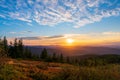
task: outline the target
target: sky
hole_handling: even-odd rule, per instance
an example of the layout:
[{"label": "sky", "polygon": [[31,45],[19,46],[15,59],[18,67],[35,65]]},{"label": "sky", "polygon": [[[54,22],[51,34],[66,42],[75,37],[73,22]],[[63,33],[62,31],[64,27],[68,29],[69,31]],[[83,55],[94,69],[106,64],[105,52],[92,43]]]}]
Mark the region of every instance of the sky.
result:
[{"label": "sky", "polygon": [[[120,0],[0,0],[0,36],[6,36],[9,40],[9,41],[14,39],[15,38],[22,38],[24,42],[25,45],[94,45],[103,45],[101,44],[111,45],[115,44],[116,45],[120,45]],[[71,39],[75,41],[71,44],[65,41],[68,39]]]}]

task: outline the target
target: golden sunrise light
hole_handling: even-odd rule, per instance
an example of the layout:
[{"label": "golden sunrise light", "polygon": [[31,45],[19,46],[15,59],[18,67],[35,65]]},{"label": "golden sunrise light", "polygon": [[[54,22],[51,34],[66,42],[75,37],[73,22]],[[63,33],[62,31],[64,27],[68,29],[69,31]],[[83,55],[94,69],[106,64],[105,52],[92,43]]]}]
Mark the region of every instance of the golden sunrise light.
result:
[{"label": "golden sunrise light", "polygon": [[66,42],[69,44],[71,44],[75,41],[74,40],[69,38],[67,40],[66,38]]}]

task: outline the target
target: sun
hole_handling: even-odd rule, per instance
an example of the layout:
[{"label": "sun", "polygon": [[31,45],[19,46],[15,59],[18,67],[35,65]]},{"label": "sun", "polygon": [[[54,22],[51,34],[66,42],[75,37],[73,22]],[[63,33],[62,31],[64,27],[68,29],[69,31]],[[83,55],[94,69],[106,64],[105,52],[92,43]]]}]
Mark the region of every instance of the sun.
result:
[{"label": "sun", "polygon": [[75,41],[74,40],[69,38],[67,40],[66,38],[66,42],[69,44],[71,44]]}]

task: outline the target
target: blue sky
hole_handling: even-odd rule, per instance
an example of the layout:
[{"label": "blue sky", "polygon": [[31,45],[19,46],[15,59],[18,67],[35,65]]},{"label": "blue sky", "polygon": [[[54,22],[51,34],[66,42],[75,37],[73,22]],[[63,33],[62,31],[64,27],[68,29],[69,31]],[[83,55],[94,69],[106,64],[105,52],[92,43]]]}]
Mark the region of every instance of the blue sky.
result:
[{"label": "blue sky", "polygon": [[46,37],[63,35],[70,34],[93,34],[98,34],[108,33],[116,35],[120,36],[120,0],[0,0],[0,35],[3,36],[7,36],[8,38],[23,37]]}]

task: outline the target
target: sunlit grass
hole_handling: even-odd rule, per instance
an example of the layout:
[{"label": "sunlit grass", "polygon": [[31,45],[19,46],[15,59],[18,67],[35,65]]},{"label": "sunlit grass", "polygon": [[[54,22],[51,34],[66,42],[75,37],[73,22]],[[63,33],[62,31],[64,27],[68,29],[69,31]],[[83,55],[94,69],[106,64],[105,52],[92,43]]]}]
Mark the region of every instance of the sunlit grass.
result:
[{"label": "sunlit grass", "polygon": [[110,64],[98,66],[76,66],[64,63],[55,63],[53,62],[51,63],[39,61],[20,60],[16,60],[12,59],[9,61],[13,61],[10,65],[9,62],[8,64],[9,60],[6,65],[0,66],[0,80],[22,80],[20,79],[25,80],[119,80],[120,78],[120,65],[118,64]]}]

